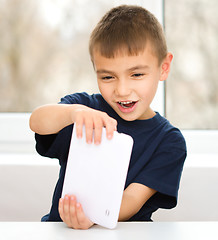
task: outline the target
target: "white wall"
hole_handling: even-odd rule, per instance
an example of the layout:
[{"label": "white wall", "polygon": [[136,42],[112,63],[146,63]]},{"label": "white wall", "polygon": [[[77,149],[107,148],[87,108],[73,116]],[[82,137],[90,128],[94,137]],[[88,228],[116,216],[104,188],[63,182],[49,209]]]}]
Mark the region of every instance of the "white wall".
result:
[{"label": "white wall", "polygon": [[[58,175],[59,170],[58,161],[54,159],[43,158],[35,154],[0,154],[0,187],[1,191],[0,204],[0,221],[40,221],[40,218],[49,211],[51,204],[51,200],[54,188]],[[195,154],[188,157],[185,165],[180,188],[179,203],[175,209],[171,210],[158,210],[153,216],[153,221],[218,221],[218,193],[217,189],[218,183],[218,155],[213,155],[209,156],[203,154],[199,155]]]},{"label": "white wall", "polygon": [[179,201],[177,207],[171,210],[166,210],[160,209],[155,213],[153,215],[153,220],[156,221],[218,221],[218,192],[217,188],[218,184],[218,155],[195,154],[188,156],[186,162],[181,180],[180,188],[179,193]]},{"label": "white wall", "polygon": [[21,154],[16,155],[10,154],[0,154],[0,188],[1,192],[0,203],[0,221],[40,221],[40,218],[48,212],[50,208],[53,191],[58,177],[59,168],[57,159],[49,159],[40,157],[36,155],[28,154],[21,155]]}]

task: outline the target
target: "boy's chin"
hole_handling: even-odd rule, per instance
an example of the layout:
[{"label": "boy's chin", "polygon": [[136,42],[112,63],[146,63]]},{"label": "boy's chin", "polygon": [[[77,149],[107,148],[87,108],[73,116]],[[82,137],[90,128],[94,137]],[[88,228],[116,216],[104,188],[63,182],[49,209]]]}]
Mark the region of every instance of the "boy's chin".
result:
[{"label": "boy's chin", "polygon": [[124,113],[116,111],[117,113],[120,117],[121,118],[126,121],[144,120],[147,120],[152,118],[157,114],[152,110],[150,108],[150,111],[145,113],[141,115],[134,113]]},{"label": "boy's chin", "polygon": [[132,115],[133,114],[128,114],[118,113],[117,111],[117,113],[120,117],[121,118],[126,121],[133,121],[137,120],[137,117]]}]

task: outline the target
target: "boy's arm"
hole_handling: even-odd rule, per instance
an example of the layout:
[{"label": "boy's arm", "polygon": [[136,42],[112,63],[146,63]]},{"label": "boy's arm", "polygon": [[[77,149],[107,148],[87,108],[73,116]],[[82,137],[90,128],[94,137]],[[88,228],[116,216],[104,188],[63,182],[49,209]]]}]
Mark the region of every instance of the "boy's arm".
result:
[{"label": "boy's arm", "polygon": [[45,105],[38,108],[34,110],[30,118],[30,126],[31,130],[39,134],[44,135],[49,134],[53,134],[57,133],[65,127],[71,124],[76,123],[77,130],[77,137],[82,137],[82,131],[83,125],[85,125],[86,133],[86,141],[91,144],[92,140],[93,132],[94,128],[95,130],[94,140],[97,145],[101,142],[102,128],[106,127],[107,136],[109,139],[112,138],[114,130],[116,130],[116,126],[117,124],[116,120],[110,117],[104,112],[96,110],[80,104],[55,104],[51,105]]},{"label": "boy's arm", "polygon": [[124,191],[121,206],[119,216],[119,221],[124,221],[129,219],[138,212],[148,199],[156,193],[156,190],[150,188],[142,184],[136,183],[131,183]]},{"label": "boy's arm", "polygon": [[57,133],[62,129],[67,126],[73,123],[73,116],[72,112],[76,109],[77,105],[63,104],[50,104],[52,105],[47,105],[41,106],[37,108],[32,112],[29,123],[30,125],[31,130],[37,133],[42,135],[53,134]]}]

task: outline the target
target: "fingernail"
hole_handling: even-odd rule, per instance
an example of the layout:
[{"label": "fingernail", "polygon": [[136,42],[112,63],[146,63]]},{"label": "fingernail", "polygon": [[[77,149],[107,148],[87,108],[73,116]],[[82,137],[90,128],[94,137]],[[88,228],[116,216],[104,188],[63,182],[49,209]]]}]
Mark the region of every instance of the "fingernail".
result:
[{"label": "fingernail", "polygon": [[74,199],[74,196],[71,196],[71,200],[74,201],[75,197]]},{"label": "fingernail", "polygon": [[77,203],[76,206],[78,208],[80,208],[81,204],[79,203]]},{"label": "fingernail", "polygon": [[95,144],[98,145],[101,143],[98,141],[96,141]]},{"label": "fingernail", "polygon": [[107,139],[111,139],[112,137],[112,135],[110,133],[107,137],[109,138]]}]

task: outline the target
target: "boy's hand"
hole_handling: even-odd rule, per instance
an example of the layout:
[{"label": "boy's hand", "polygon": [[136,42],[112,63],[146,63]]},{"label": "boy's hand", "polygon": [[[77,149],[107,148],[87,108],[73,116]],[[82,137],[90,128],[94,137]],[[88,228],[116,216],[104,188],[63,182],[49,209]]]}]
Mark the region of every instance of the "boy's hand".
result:
[{"label": "boy's hand", "polygon": [[117,121],[109,116],[104,112],[100,111],[87,107],[83,105],[76,105],[79,106],[75,109],[73,119],[74,117],[74,123],[76,123],[76,127],[77,137],[82,139],[82,135],[83,125],[85,125],[86,137],[87,144],[88,143],[92,143],[93,137],[93,130],[94,132],[94,143],[96,144],[100,144],[101,140],[102,132],[102,128],[105,127],[106,129],[107,138],[110,139],[113,137],[113,132],[116,130],[117,126]]},{"label": "boy's hand", "polygon": [[68,227],[76,229],[88,229],[95,224],[87,218],[84,213],[82,208],[81,204],[77,202],[76,197],[72,195],[70,196],[66,195],[64,198],[60,198],[59,203],[59,213],[62,220],[66,223]]}]

